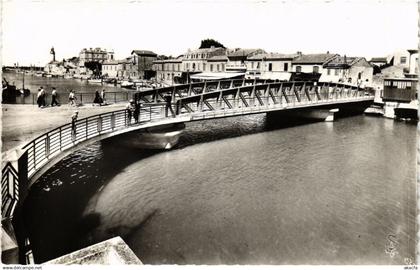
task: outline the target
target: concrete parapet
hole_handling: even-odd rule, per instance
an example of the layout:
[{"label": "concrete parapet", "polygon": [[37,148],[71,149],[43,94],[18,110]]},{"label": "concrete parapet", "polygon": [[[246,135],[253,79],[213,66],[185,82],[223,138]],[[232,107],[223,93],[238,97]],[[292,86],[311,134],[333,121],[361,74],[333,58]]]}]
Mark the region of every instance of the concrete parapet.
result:
[{"label": "concrete parapet", "polygon": [[137,264],[141,265],[142,263],[140,260],[123,240],[119,237],[115,237],[110,239],[88,247],[79,250],[71,253],[49,261],[43,264],[62,264],[66,265],[75,264],[84,264],[88,265],[92,264],[101,265],[120,265]]}]

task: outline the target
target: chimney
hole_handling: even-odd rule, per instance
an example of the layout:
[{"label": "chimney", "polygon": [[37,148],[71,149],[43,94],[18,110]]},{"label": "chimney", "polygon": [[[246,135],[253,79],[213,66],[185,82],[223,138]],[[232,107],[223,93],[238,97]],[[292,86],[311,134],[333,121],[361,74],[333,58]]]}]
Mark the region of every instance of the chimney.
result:
[{"label": "chimney", "polygon": [[300,56],[302,56],[302,52],[301,51],[297,51],[297,55]]},{"label": "chimney", "polygon": [[326,53],[329,54],[331,52],[327,51]]},{"label": "chimney", "polygon": [[345,54],[344,56],[344,64],[346,64],[347,63],[346,56]]}]

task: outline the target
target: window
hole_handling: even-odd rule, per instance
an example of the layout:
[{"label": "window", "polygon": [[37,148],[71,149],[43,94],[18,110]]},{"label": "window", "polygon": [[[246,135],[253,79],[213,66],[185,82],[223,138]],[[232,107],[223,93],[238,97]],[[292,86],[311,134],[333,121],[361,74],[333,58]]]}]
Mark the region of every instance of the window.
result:
[{"label": "window", "polygon": [[212,73],[213,69],[213,64],[210,64],[210,70]]},{"label": "window", "polygon": [[254,62],[251,62],[251,69],[254,69]]},{"label": "window", "polygon": [[192,65],[192,69],[195,70],[196,66],[194,62]]},{"label": "window", "polygon": [[268,67],[268,71],[272,71],[272,63],[269,63]]},{"label": "window", "polygon": [[222,68],[222,71],[225,71],[225,64],[221,64]]},{"label": "window", "polygon": [[335,76],[338,76],[339,74],[339,69],[335,69]]},{"label": "window", "polygon": [[302,67],[300,66],[296,66],[296,72],[301,72]]},{"label": "window", "polygon": [[260,68],[260,64],[261,63],[257,62],[257,67],[255,68],[259,69]]},{"label": "window", "polygon": [[406,64],[406,62],[407,58],[405,57],[401,57],[400,60],[401,65],[402,64]]},{"label": "window", "polygon": [[203,63],[203,71],[207,70],[206,69],[206,65],[207,64]]},{"label": "window", "polygon": [[216,65],[217,71],[219,71],[219,64]]},{"label": "window", "polygon": [[319,73],[319,66],[314,66],[313,69],[313,73]]},{"label": "window", "polygon": [[284,63],[284,71],[288,71],[288,63]]},{"label": "window", "polygon": [[327,75],[331,75],[331,69],[327,69]]}]

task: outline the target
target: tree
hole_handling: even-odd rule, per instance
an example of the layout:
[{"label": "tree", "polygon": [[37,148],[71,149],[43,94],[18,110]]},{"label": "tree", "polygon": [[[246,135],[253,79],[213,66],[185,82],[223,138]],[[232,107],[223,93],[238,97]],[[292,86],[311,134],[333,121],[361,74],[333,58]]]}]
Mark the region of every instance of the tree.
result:
[{"label": "tree", "polygon": [[205,40],[201,40],[201,44],[199,48],[199,49],[206,48],[211,48],[213,45],[216,48],[225,48],[225,46],[219,42],[213,39],[203,39]]},{"label": "tree", "polygon": [[98,62],[94,61],[89,61],[91,62],[87,62],[84,64],[86,68],[87,68],[92,71],[95,76],[100,76],[101,74],[101,72],[102,64]]}]

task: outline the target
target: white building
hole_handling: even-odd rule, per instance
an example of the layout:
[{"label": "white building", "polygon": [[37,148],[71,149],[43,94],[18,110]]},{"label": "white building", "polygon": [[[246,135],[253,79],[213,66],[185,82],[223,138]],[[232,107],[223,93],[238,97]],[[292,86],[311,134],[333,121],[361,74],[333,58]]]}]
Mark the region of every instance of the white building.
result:
[{"label": "white building", "polygon": [[337,56],[332,59],[323,65],[322,74],[319,81],[326,82],[340,82],[357,86],[357,85],[366,86],[372,86],[373,78],[373,66],[363,57],[355,57]]},{"label": "white building", "polygon": [[208,70],[210,71],[210,67],[208,65],[208,59],[209,59],[215,56],[226,56],[226,48],[222,48],[220,47],[216,48],[212,47],[210,48],[206,48],[189,51],[184,55],[182,62],[182,67],[183,71],[194,72],[202,72]]},{"label": "white building", "polygon": [[[79,66],[84,66],[86,62],[96,62],[101,63],[105,62],[108,58],[108,53],[105,49],[97,48],[93,49],[91,48],[87,49],[85,48],[80,51],[79,56]],[[110,53],[113,55],[113,52]]]},{"label": "white building", "polygon": [[153,70],[156,71],[156,80],[160,82],[163,82],[168,84],[172,84],[176,82],[177,82],[178,78],[181,78],[182,74],[182,57],[178,57],[180,58],[173,59],[157,60],[153,61]]},{"label": "white building", "polygon": [[291,76],[292,64],[292,60],[299,56],[296,54],[289,54],[267,53],[263,53],[248,57],[246,61],[247,72],[246,77],[249,78],[274,79],[275,80],[288,81]]},{"label": "white building", "polygon": [[292,61],[292,71],[298,73],[315,73],[322,74],[323,72],[323,65],[327,63],[333,59],[339,56],[338,54],[332,54],[328,53],[324,54],[305,54],[297,53],[300,55]]},{"label": "white building", "polygon": [[112,78],[116,78],[118,75],[118,73],[119,61],[113,60],[109,60],[102,63],[102,67],[101,74],[106,77]]}]

